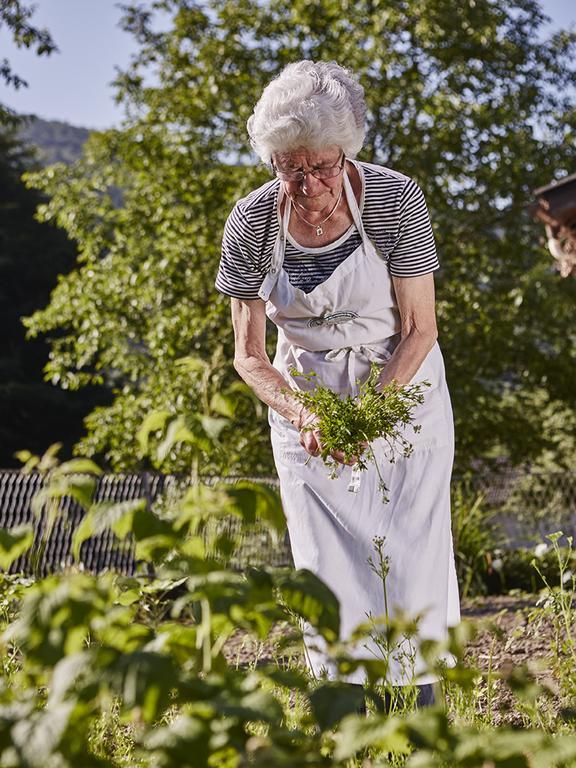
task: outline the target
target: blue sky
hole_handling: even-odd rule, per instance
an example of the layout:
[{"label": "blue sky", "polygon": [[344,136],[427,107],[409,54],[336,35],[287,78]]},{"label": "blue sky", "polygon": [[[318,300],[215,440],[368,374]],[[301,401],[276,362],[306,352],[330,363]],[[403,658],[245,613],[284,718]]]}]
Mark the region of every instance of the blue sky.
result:
[{"label": "blue sky", "polygon": [[[36,12],[32,21],[38,26],[47,26],[61,52],[48,57],[37,57],[32,52],[15,48],[6,29],[0,27],[0,58],[8,58],[17,74],[29,82],[29,87],[16,92],[0,83],[0,101],[23,113],[34,113],[46,119],[56,119],[91,128],[104,128],[119,124],[122,116],[121,108],[114,104],[111,83],[115,75],[115,66],[126,67],[135,48],[131,37],[117,27],[121,15],[117,0],[36,0]],[[546,14],[552,18],[550,30],[576,24],[576,3],[572,0],[543,0],[542,5]]]}]

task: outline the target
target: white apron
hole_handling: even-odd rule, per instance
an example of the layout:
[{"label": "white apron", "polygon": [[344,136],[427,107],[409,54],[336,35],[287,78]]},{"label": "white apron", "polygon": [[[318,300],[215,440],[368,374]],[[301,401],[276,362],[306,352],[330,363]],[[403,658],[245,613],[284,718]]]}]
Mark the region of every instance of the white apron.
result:
[{"label": "white apron", "polygon": [[[273,410],[269,410],[273,450],[295,566],[311,570],[330,587],[340,601],[341,639],[347,639],[354,628],[370,616],[379,617],[385,614],[383,584],[368,566],[368,557],[376,558],[373,537],[385,537],[384,554],[391,559],[386,585],[388,612],[391,617],[399,609],[410,615],[425,613],[420,624],[420,638],[445,639],[448,626],[458,625],[460,614],[450,521],[450,482],[454,445],[452,412],[440,348],[436,343],[411,381],[429,380],[424,403],[416,408],[413,420],[423,428],[417,434],[408,426],[405,435],[415,448],[410,457],[397,456],[392,464],[385,443],[380,439],[372,445],[391,500],[385,504],[378,486],[379,478],[374,466],[361,473],[340,465],[337,479],[329,479],[329,471],[320,458],[311,458],[300,445],[298,430]],[[291,285],[283,265],[291,202],[287,195],[284,214],[281,218],[282,187],[278,199],[279,230],[270,268],[258,295],[265,300],[267,317],[278,326],[277,350],[273,363],[294,389],[314,386],[289,374],[291,368],[306,373],[314,370],[324,385],[341,394],[356,393],[356,379],[365,380],[372,360],[384,366],[399,342],[400,320],[392,282],[386,263],[366,235],[351,184],[344,173],[344,193],[363,243],[309,294]],[[433,673],[422,674],[423,663],[417,649],[418,641],[403,641],[389,660],[388,682],[394,685],[431,683],[438,679]],[[335,674],[317,637],[309,634],[306,641],[308,665],[315,676]],[[357,658],[383,658],[376,643],[354,649]],[[345,678],[350,682],[362,682],[364,676],[359,671]],[[363,183],[363,167],[355,163]],[[448,666],[454,658],[445,656]]]}]

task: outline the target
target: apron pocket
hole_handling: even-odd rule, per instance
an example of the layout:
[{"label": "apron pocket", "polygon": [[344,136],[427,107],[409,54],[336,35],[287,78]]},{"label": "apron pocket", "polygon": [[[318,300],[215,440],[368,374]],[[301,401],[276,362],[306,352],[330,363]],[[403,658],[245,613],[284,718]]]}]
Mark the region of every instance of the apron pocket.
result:
[{"label": "apron pocket", "polygon": [[412,426],[408,426],[405,431],[406,438],[413,446],[415,450],[432,448],[450,445],[454,440],[454,431],[450,401],[446,387],[437,385],[426,389],[424,395],[424,402],[415,409],[414,416],[414,424],[421,427],[420,431],[415,432]]},{"label": "apron pocket", "polygon": [[441,352],[437,342],[423,361],[418,370],[409,383],[413,384],[428,380],[431,386],[425,389],[425,395],[433,390],[437,389],[440,383],[445,377],[444,364]]},{"label": "apron pocket", "polygon": [[269,411],[269,423],[271,427],[271,439],[275,460],[285,466],[304,466],[310,456],[300,444],[299,439],[299,434],[295,428],[289,422],[271,409]]}]

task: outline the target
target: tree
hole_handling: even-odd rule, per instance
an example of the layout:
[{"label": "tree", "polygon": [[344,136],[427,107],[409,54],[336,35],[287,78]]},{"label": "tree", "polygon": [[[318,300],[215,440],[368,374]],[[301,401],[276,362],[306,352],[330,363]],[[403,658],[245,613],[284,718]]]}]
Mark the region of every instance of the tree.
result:
[{"label": "tree", "polygon": [[48,300],[58,273],[67,273],[76,262],[76,250],[64,232],[34,220],[35,209],[44,201],[37,192],[25,188],[20,176],[34,161],[32,150],[22,145],[14,130],[0,129],[0,324],[3,340],[0,356],[0,467],[20,466],[13,454],[16,450],[33,446],[33,450],[43,450],[57,435],[64,443],[66,453],[81,434],[82,416],[99,403],[107,402],[106,393],[96,393],[92,387],[86,391],[71,393],[42,381],[42,370],[48,354],[48,346],[44,338],[26,342],[24,329],[20,318]]},{"label": "tree", "polygon": [[[38,56],[49,55],[58,50],[48,30],[36,27],[30,23],[35,8],[17,0],[0,0],[0,30],[4,24],[11,33],[14,42],[19,47],[33,48]],[[28,83],[15,72],[6,58],[1,58],[0,63],[0,78],[7,84],[17,89],[28,86]],[[4,105],[0,104],[0,124],[13,124],[18,121],[15,113]]]},{"label": "tree", "polygon": [[[25,320],[30,337],[59,328],[66,332],[53,343],[46,377],[72,388],[103,379],[115,388],[113,406],[98,410],[88,419],[89,433],[78,447],[79,452],[104,455],[114,468],[138,466],[132,434],[148,406],[183,412],[232,410],[235,397],[208,398],[234,382],[228,302],[212,289],[223,222],[234,201],[268,176],[248,152],[245,123],[265,83],[288,62],[301,58],[336,59],[359,73],[368,101],[368,139],[361,158],[391,166],[416,178],[425,191],[436,233],[443,269],[438,278],[438,310],[441,338],[456,415],[459,470],[504,456],[509,462],[563,461],[571,422],[567,420],[548,436],[550,420],[573,405],[573,282],[558,280],[541,248],[538,229],[524,213],[532,189],[567,171],[575,160],[575,34],[560,31],[544,42],[537,38],[545,19],[536,0],[482,0],[457,6],[447,0],[425,0],[419,3],[333,0],[287,2],[158,0],[148,10],[126,5],[123,25],[136,36],[141,48],[129,69],[116,80],[117,98],[126,105],[124,128],[93,134],[80,161],[70,169],[60,165],[28,177],[28,183],[50,195],[39,216],[64,228],[80,245],[79,267],[60,281],[48,306]],[[249,400],[239,399],[236,428],[225,434],[230,457],[214,470],[260,471],[270,466],[264,429],[256,428]],[[159,33],[154,26],[155,10],[171,14],[171,28]],[[189,456],[172,454],[173,467],[185,467]],[[122,205],[113,204],[112,189],[122,189]],[[211,360],[214,349],[221,349],[221,364]]]}]

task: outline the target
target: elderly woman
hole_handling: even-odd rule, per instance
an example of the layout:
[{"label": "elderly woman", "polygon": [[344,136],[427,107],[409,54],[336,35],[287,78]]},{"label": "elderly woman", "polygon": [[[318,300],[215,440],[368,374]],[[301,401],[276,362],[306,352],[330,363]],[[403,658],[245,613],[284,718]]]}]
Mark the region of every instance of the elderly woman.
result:
[{"label": "elderly woman", "polygon": [[[216,287],[231,298],[236,347],[234,367],[269,409],[272,443],[295,566],[312,570],[330,587],[340,601],[343,640],[360,623],[385,613],[382,581],[368,565],[376,537],[384,539],[384,554],[389,560],[386,588],[388,611],[421,614],[420,637],[443,639],[460,617],[451,533],[449,486],[453,457],[453,420],[435,322],[433,271],[439,267],[425,200],[416,182],[396,170],[354,160],[363,143],[365,111],[363,89],[351,73],[335,63],[302,61],[287,66],[265,89],[248,122],[251,144],[262,160],[270,165],[276,177],[237,202],[226,223]],[[356,472],[336,453],[338,477],[334,480],[319,457],[322,435],[314,426],[317,420],[289,392],[308,383],[290,371],[315,372],[324,385],[343,395],[356,392],[357,382],[367,378],[372,361],[381,366],[380,384],[430,381],[423,404],[414,413],[420,432],[407,428],[406,437],[415,447],[410,457],[397,456],[392,464],[383,441],[375,441],[373,448],[389,492],[389,503],[383,503],[377,470],[365,470],[358,484]],[[392,685],[420,684],[420,702],[429,704],[435,675],[426,672],[416,645],[403,643],[389,661],[388,683]],[[308,660],[314,674],[334,674],[317,638],[308,638]],[[265,351],[266,317],[278,328],[277,350],[272,364]],[[376,645],[355,649],[358,658],[381,655]],[[362,682],[358,671],[348,681]]]}]

